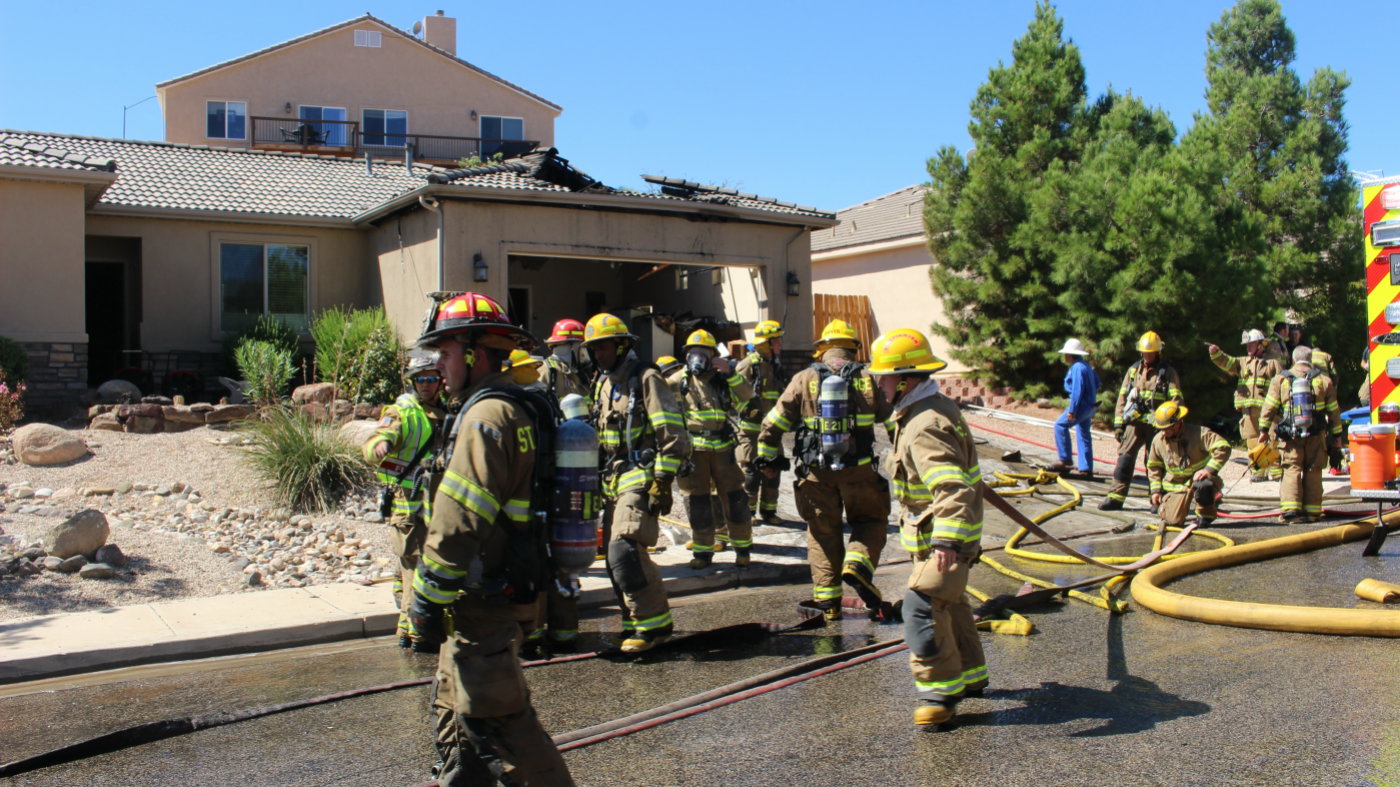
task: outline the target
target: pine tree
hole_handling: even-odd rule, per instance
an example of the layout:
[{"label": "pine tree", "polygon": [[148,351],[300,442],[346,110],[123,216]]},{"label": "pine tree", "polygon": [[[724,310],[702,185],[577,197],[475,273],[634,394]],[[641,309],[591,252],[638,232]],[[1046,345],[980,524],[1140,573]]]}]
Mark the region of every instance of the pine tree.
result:
[{"label": "pine tree", "polygon": [[1051,280],[1054,257],[1052,244],[1046,243],[1068,225],[1063,199],[1083,144],[1078,127],[1086,110],[1084,72],[1077,47],[1063,38],[1063,24],[1049,3],[1041,0],[1025,35],[1013,44],[1011,64],[994,67],[972,103],[969,129],[976,151],[967,159],[948,146],[927,162],[930,180],[924,213],[930,249],[937,263],[929,270],[934,291],[942,298],[947,318],[931,328],[950,340],[954,357],[996,382],[1011,385],[1032,396],[1046,391],[1057,342],[1062,341],[1067,323]]}]

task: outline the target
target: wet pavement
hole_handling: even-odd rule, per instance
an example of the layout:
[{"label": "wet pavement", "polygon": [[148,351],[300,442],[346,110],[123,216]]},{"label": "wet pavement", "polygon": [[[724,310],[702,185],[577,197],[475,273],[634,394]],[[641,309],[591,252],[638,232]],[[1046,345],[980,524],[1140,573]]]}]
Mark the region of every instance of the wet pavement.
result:
[{"label": "wet pavement", "polygon": [[[1026,612],[1038,630],[1029,637],[983,634],[992,681],[986,698],[967,700],[948,729],[915,728],[909,721],[916,700],[904,654],[897,654],[670,724],[568,753],[565,760],[582,785],[636,785],[1149,784],[1400,785],[1400,645],[1392,640],[1247,630],[1174,620],[1137,608],[1119,617],[1071,600]],[[224,726],[14,777],[13,784],[229,785],[420,784],[433,760],[428,687],[415,687]],[[0,760],[9,761],[124,726],[171,717],[257,707],[431,674],[431,658],[400,653],[387,638],[360,643],[125,671],[40,685],[0,687]],[[532,668],[527,674],[543,724],[556,734],[634,713],[804,659],[898,637],[899,629],[852,617],[823,628],[701,650],[676,649],[622,662],[595,660]],[[1400,535],[1376,558],[1360,558],[1361,543],[1189,577],[1170,586],[1175,591],[1251,601],[1355,606],[1351,588],[1360,577],[1400,577]],[[725,591],[676,601],[677,626],[686,632],[747,621],[790,622],[806,584]],[[1049,523],[1058,535],[1153,517],[1132,503],[1124,520],[1081,509]],[[1141,526],[1127,535],[1075,541],[1099,555],[1139,553],[1153,538]],[[1211,528],[1243,542],[1302,530],[1270,523],[1221,520]],[[988,553],[1025,572],[1060,582],[1098,571],[1011,559],[994,550]],[[1012,591],[1018,583],[978,566],[972,584],[993,593]],[[592,645],[616,624],[615,612],[604,608],[583,622]],[[879,577],[888,596],[900,595],[908,566],[890,564]],[[989,517],[987,543],[994,546],[1012,532],[1005,520]],[[1029,500],[1027,512],[1043,511],[1050,503]],[[1195,538],[1189,548],[1214,546]]]}]

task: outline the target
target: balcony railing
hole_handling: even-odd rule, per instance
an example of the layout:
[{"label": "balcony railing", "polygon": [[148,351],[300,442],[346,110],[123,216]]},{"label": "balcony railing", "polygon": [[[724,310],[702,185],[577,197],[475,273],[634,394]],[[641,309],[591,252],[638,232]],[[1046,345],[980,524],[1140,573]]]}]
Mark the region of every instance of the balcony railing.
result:
[{"label": "balcony railing", "polygon": [[487,161],[498,152],[505,158],[518,156],[537,147],[538,141],[497,139],[426,134],[398,134],[361,131],[358,122],[252,116],[252,142],[255,149],[286,150],[348,156],[371,156],[377,158],[401,158],[410,153],[415,161],[452,166],[462,159],[475,156]]}]

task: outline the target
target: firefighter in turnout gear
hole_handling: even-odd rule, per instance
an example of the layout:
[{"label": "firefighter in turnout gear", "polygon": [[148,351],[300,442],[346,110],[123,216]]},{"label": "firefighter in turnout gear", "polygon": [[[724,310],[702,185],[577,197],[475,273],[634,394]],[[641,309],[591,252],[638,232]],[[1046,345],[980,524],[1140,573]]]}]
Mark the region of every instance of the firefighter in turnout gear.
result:
[{"label": "firefighter in turnout gear", "polygon": [[[1282,371],[1282,365],[1264,354],[1267,344],[1263,332],[1252,328],[1242,337],[1247,355],[1236,357],[1227,356],[1217,345],[1207,344],[1209,356],[1213,363],[1228,374],[1239,378],[1234,397],[1234,407],[1240,414],[1239,430],[1249,449],[1253,449],[1258,443],[1260,433],[1259,416],[1270,384],[1274,377]],[[1251,480],[1257,482],[1266,480],[1266,473],[1275,480],[1281,477],[1282,469],[1276,466],[1267,469],[1260,468],[1251,470]]]},{"label": "firefighter in turnout gear", "polygon": [[1221,484],[1219,473],[1232,454],[1229,442],[1208,428],[1183,423],[1189,409],[1169,400],[1155,409],[1153,425],[1158,431],[1149,448],[1147,466],[1152,504],[1159,507],[1163,527],[1180,527],[1185,521],[1189,509],[1194,501],[1201,526],[1206,526],[1216,518]]},{"label": "firefighter in turnout gear", "polygon": [[735,563],[739,566],[748,566],[753,543],[751,513],[743,486],[743,477],[735,457],[736,439],[730,416],[752,397],[752,389],[740,375],[729,370],[728,362],[718,356],[717,340],[709,331],[697,330],[688,337],[685,346],[685,364],[667,379],[683,414],[691,445],[691,471],[676,481],[684,495],[687,515],[692,531],[690,567],[698,570],[710,566],[714,556],[716,528],[711,500],[712,484],[720,498],[727,535],[735,550]]},{"label": "firefighter in turnout gear", "polygon": [[438,718],[436,744],[442,760],[437,780],[442,786],[488,784],[573,785],[566,764],[535,716],[518,657],[520,621],[534,610],[537,592],[554,575],[546,548],[545,524],[538,519],[553,477],[548,464],[555,425],[547,400],[514,386],[503,368],[512,349],[534,341],[490,298],[470,291],[436,303],[418,343],[438,350],[438,364],[451,394],[464,402],[451,432],[444,475],[435,497],[421,559],[414,578],[411,623],[420,640],[442,644],[432,702]]},{"label": "firefighter in turnout gear", "polygon": [[607,541],[606,566],[622,610],[623,652],[634,653],[648,650],[671,636],[674,627],[660,572],[646,550],[657,543],[659,533],[658,516],[669,512],[672,505],[671,483],[691,454],[690,438],[674,395],[654,365],[640,361],[632,350],[636,340],[619,317],[605,313],[592,316],[585,328],[584,349],[598,370],[593,399],[593,421],[599,433],[602,457],[601,484],[605,500],[603,519]]},{"label": "firefighter in turnout gear", "polygon": [[547,388],[560,400],[570,393],[576,393],[588,400],[591,392],[580,370],[579,348],[583,339],[584,327],[580,321],[565,318],[554,323],[551,335],[545,341],[551,352],[544,362],[541,374]]},{"label": "firefighter in turnout gear", "polygon": [[1156,408],[1167,401],[1184,402],[1177,372],[1161,358],[1163,342],[1155,331],[1148,331],[1141,336],[1136,346],[1142,358],[1130,366],[1121,385],[1114,411],[1114,428],[1118,443],[1118,456],[1110,489],[1105,499],[1098,507],[1102,510],[1116,510],[1122,508],[1130,487],[1137,456],[1146,450],[1157,433],[1151,422]]},{"label": "firefighter in turnout gear", "polygon": [[870,370],[884,396],[893,402],[894,446],[886,462],[894,493],[901,505],[900,538],[914,560],[903,603],[904,636],[916,685],[923,701],[913,714],[916,725],[940,724],[952,718],[956,704],[967,696],[980,696],[988,684],[987,667],[966,591],[969,570],[980,554],[983,511],[980,469],[976,447],[958,405],[940,392],[933,374],[947,365],[933,354],[926,336],[914,329],[899,329],[880,336],[872,345]]},{"label": "firefighter in turnout gear", "polygon": [[[889,417],[890,407],[864,366],[855,360],[859,342],[854,330],[838,318],[825,326],[814,354],[820,361],[795,374],[763,421],[755,461],[763,473],[774,478],[781,467],[779,451],[783,434],[796,428],[795,453],[798,464],[793,488],[799,513],[808,524],[808,557],[813,580],[813,597],[829,621],[841,618],[842,580],[851,585],[870,609],[877,609],[884,600],[872,579],[886,540],[890,503],[889,487],[874,467],[874,427]],[[853,532],[848,545],[842,546],[842,508]]]},{"label": "firefighter in turnout gear", "polygon": [[1281,518],[1285,521],[1316,521],[1322,516],[1322,469],[1325,464],[1340,466],[1343,428],[1334,383],[1311,364],[1312,350],[1305,345],[1293,350],[1293,366],[1273,378],[1262,407],[1260,420],[1261,440],[1268,440],[1271,429],[1279,446],[1283,475],[1280,490]]},{"label": "firefighter in turnout gear", "polygon": [[433,465],[445,441],[447,415],[442,394],[442,377],[430,355],[421,353],[411,357],[404,374],[409,390],[383,409],[375,432],[363,446],[365,460],[377,467],[376,476],[385,486],[381,500],[381,514],[387,514],[394,552],[399,556],[400,570],[393,583],[393,594],[399,602],[398,645],[404,649],[412,646],[408,617],[412,579],[421,551],[431,498],[442,469]]},{"label": "firefighter in turnout gear", "polygon": [[[758,453],[758,437],[762,427],[762,419],[777,402],[784,386],[780,365],[782,327],[777,321],[765,320],[756,325],[752,345],[754,350],[737,365],[736,372],[752,387],[752,397],[742,408],[740,414],[740,433],[737,459],[744,475],[750,510],[756,513],[758,521],[771,526],[781,522],[777,514],[780,478],[759,472],[753,463]],[[779,452],[775,459],[783,459],[779,445]]]}]

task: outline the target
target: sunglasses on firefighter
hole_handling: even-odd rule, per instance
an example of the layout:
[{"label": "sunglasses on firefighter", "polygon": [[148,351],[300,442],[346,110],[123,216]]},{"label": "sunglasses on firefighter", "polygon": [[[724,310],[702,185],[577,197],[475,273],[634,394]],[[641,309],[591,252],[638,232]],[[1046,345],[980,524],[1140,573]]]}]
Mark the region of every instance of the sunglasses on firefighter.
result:
[{"label": "sunglasses on firefighter", "polygon": [[420,375],[413,378],[414,383],[423,384],[438,383],[443,379],[438,375]]}]

